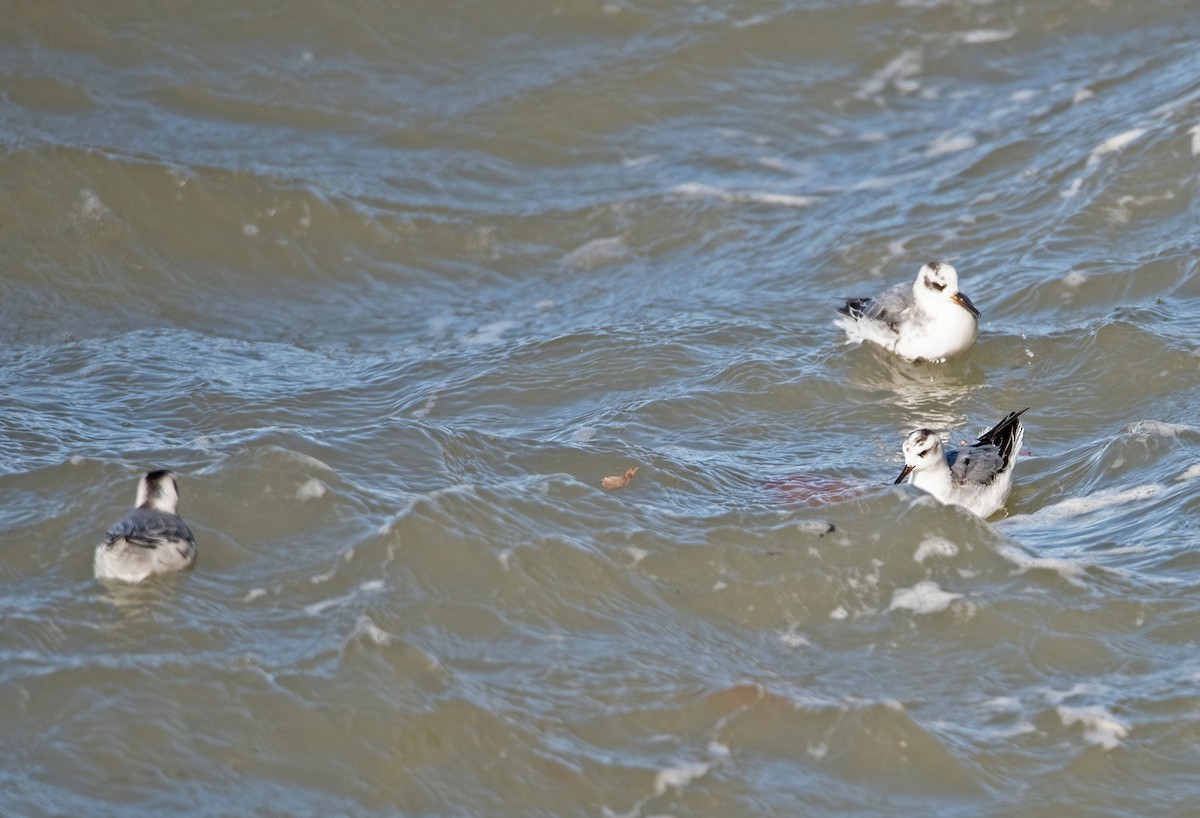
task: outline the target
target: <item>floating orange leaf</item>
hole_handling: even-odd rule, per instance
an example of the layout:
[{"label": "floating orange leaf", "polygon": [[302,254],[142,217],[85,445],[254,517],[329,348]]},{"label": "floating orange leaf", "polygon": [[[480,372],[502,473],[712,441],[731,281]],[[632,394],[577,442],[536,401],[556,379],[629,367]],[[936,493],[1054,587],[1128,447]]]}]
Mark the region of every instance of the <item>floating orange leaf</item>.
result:
[{"label": "floating orange leaf", "polygon": [[623,488],[629,484],[638,471],[638,467],[631,467],[622,475],[617,475],[605,477],[601,482],[601,486],[606,489],[618,489]]}]

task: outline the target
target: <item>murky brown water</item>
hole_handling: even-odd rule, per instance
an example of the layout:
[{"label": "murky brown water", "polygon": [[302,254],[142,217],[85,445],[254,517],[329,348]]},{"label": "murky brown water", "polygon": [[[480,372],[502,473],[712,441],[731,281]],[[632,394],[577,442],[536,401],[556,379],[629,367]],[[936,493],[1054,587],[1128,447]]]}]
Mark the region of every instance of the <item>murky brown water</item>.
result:
[{"label": "murky brown water", "polygon": [[[1200,166],[1200,18],[1191,2],[743,2],[267,3],[21,3],[0,16],[0,328],[6,352],[0,360],[0,814],[23,815],[847,816],[1195,815],[1200,797],[1200,269],[1197,188]],[[836,300],[911,278],[928,259],[952,260],[983,317],[976,347],[946,365],[909,365],[843,343],[831,322]],[[988,523],[892,483],[906,431],[932,425],[957,442],[1025,405],[1027,434],[1006,516]],[[108,588],[91,578],[91,549],[130,505],[140,472],[173,467],[201,556],[193,573],[132,588]],[[640,468],[627,488],[603,491],[601,478]]]}]

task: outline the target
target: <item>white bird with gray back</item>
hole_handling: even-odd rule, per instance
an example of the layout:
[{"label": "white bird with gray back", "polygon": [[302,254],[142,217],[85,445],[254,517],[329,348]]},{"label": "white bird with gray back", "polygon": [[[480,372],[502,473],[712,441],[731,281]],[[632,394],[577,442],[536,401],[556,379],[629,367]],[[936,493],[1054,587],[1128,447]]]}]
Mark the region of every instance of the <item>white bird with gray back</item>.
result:
[{"label": "white bird with gray back", "polygon": [[97,547],[94,560],[94,574],[99,579],[138,583],[153,575],[178,571],[192,566],[196,559],[197,551],[193,534],[177,513],[179,493],[175,474],[167,470],[156,470],[148,473],[139,480],[134,509],[108,530],[105,541]]},{"label": "white bird with gray back", "polygon": [[970,347],[976,337],[980,312],[966,294],[960,291],[957,269],[948,263],[935,261],[923,264],[913,285],[898,284],[876,297],[849,298],[837,311],[841,314],[834,322],[846,332],[848,343],[870,341],[908,360],[941,361]]},{"label": "white bird with gray back", "polygon": [[1023,439],[1024,429],[1019,419],[1026,409],[1008,415],[971,445],[960,449],[944,450],[939,434],[929,429],[921,429],[911,432],[903,443],[905,465],[895,482],[899,484],[911,475],[911,484],[929,493],[944,504],[961,506],[986,519],[1003,507],[1012,487],[1013,471]]}]

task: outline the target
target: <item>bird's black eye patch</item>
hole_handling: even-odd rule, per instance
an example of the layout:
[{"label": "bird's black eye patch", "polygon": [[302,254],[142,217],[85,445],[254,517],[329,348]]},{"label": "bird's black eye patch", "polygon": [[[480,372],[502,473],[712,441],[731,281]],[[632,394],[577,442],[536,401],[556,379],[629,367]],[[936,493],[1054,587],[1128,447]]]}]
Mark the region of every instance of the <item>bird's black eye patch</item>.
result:
[{"label": "bird's black eye patch", "polygon": [[943,283],[937,282],[930,279],[926,279],[925,282],[927,287],[940,292],[944,290],[946,285]]}]

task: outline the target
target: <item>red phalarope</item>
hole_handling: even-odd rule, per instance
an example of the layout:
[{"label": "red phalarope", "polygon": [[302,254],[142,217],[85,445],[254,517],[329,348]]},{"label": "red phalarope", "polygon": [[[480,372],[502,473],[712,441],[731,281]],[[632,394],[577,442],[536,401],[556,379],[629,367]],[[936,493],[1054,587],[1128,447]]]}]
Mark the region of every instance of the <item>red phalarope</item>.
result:
[{"label": "red phalarope", "polygon": [[994,427],[986,432],[974,443],[964,448],[946,451],[937,433],[926,428],[910,432],[902,445],[906,465],[894,483],[900,483],[911,474],[911,484],[929,493],[944,504],[962,506],[984,519],[1003,507],[1013,482],[1013,470],[1023,438],[1024,429],[1019,419],[1026,409],[1008,415]]},{"label": "red phalarope", "polygon": [[851,298],[837,311],[841,314],[834,322],[847,333],[849,343],[870,341],[908,360],[940,361],[966,350],[976,337],[980,312],[965,293],[960,292],[957,270],[946,262],[931,262],[922,266],[913,285],[898,284],[875,298]]},{"label": "red phalarope", "polygon": [[95,549],[94,570],[96,578],[138,583],[152,575],[185,569],[194,564],[197,554],[193,533],[176,513],[179,496],[175,475],[166,469],[148,472],[139,482],[134,509],[108,530],[105,541]]}]

